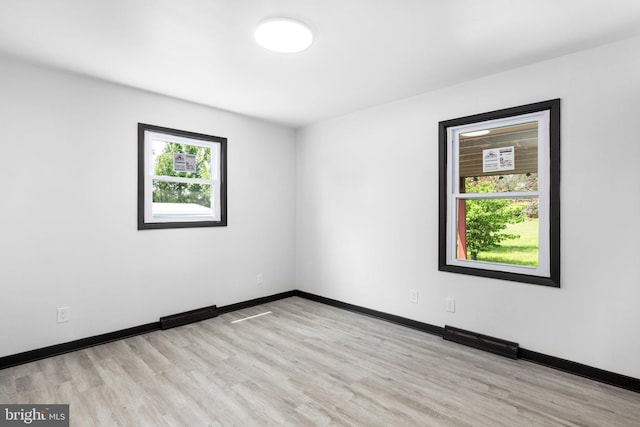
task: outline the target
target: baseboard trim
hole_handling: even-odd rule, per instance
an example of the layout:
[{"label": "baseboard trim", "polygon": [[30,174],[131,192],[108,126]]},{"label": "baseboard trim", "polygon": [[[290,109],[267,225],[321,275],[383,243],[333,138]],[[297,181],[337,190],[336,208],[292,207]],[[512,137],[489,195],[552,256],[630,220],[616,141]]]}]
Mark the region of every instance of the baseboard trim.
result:
[{"label": "baseboard trim", "polygon": [[[0,370],[32,362],[91,347],[155,331],[161,330],[161,322],[159,321],[129,328],[63,343],[6,356],[0,358]],[[226,313],[290,297],[295,295],[295,291],[289,291],[281,293],[233,304],[218,308],[218,314]]]},{"label": "baseboard trim", "polygon": [[[603,383],[640,393],[640,379],[635,378],[589,366],[552,356],[525,349],[519,347],[519,358],[531,362]],[[304,291],[296,290],[293,295],[321,303],[378,318],[443,337],[445,328],[374,310],[309,293]]]},{"label": "baseboard trim", "polygon": [[12,355],[6,356],[0,358],[0,369],[3,369],[71,352],[122,339],[155,331],[160,329],[160,322],[153,322],[147,324],[107,333],[85,338],[28,351]]},{"label": "baseboard trim", "polygon": [[297,290],[293,293],[297,296],[314,301],[322,303],[335,307],[381,319],[415,329],[442,337],[444,332],[444,328],[395,315],[367,308],[320,296],[303,291]]},{"label": "baseboard trim", "polygon": [[621,388],[640,393],[640,379],[635,378],[589,366],[579,363],[540,353],[522,348],[520,348],[519,353],[521,359],[534,363],[576,375]]},{"label": "baseboard trim", "polygon": [[231,312],[252,307],[255,306],[275,301],[291,297],[296,295],[296,291],[292,290],[264,297],[262,297],[221,307],[218,308],[218,314],[220,315]]}]

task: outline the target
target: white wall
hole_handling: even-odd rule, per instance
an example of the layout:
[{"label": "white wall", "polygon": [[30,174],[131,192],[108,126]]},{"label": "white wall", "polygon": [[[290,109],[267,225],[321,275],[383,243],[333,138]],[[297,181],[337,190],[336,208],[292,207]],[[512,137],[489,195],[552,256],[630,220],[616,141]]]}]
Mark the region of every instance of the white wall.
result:
[{"label": "white wall", "polygon": [[[638,187],[640,92],[640,37],[332,119],[298,131],[297,140],[293,130],[241,116],[78,76],[0,58],[0,177],[3,183],[0,201],[0,357],[155,321],[161,316],[211,304],[226,305],[294,288],[440,326],[448,324],[519,342],[524,348],[640,378],[640,340],[634,339],[640,320],[640,275],[636,267],[640,230],[637,226],[640,198]],[[562,99],[562,289],[437,272],[437,125],[439,121],[558,97]],[[138,231],[136,226],[137,122],[141,122],[229,137],[229,226],[225,228]],[[71,323],[56,324],[56,307],[71,306]],[[444,297],[455,297],[457,313],[444,312]],[[408,303],[408,289],[419,290],[419,304]],[[257,287],[254,275],[264,273],[265,284]]]},{"label": "white wall", "polygon": [[[116,85],[0,58],[0,246],[0,356],[7,355],[156,321],[159,317],[213,304],[221,306],[293,289],[295,284],[294,246],[295,216],[295,131],[241,116]],[[137,231],[137,128],[139,122],[228,137],[228,227]],[[56,307],[71,307],[71,323],[56,324]],[[265,284],[256,286],[256,273],[263,273]]]},{"label": "white wall", "polygon": [[[635,38],[351,114],[304,128],[298,132],[297,161],[297,283],[298,289],[439,326],[447,324],[518,342],[523,348],[640,378],[640,340],[636,339],[640,318],[639,230],[640,110],[640,38]],[[562,98],[561,138],[562,288],[558,289],[437,271],[438,225],[438,121],[555,98]],[[456,314],[444,311],[445,297],[456,298]],[[409,304],[409,289],[419,290],[419,304]]]}]

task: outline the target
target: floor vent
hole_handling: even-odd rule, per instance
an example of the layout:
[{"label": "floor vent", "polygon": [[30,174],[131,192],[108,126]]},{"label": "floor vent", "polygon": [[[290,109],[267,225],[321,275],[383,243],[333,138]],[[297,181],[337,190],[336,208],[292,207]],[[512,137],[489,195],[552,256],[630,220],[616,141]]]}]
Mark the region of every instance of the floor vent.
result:
[{"label": "floor vent", "polygon": [[446,340],[451,341],[507,357],[517,359],[519,351],[519,344],[497,338],[491,337],[445,325],[443,337]]},{"label": "floor vent", "polygon": [[193,310],[160,318],[160,325],[162,330],[184,325],[211,318],[218,316],[218,309],[216,305]]}]

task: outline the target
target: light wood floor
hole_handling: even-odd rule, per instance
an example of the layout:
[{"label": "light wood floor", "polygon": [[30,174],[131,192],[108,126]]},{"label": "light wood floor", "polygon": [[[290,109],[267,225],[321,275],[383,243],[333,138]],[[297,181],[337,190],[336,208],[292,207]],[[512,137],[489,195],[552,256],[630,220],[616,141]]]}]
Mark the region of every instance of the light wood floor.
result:
[{"label": "light wood floor", "polygon": [[[520,360],[511,360],[442,340],[441,338],[380,320],[295,297],[236,312],[194,324],[165,331],[159,331],[0,371],[0,403],[70,403],[71,426],[310,426],[320,425],[391,426],[640,426],[640,394],[616,388]],[[266,312],[270,314],[237,323],[231,321]]]}]

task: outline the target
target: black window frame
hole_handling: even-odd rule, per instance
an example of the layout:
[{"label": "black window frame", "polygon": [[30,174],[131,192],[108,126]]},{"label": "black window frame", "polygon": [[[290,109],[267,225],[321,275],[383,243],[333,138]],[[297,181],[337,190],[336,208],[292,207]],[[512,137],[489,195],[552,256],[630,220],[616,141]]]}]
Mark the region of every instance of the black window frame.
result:
[{"label": "black window frame", "polygon": [[[535,103],[447,120],[439,122],[439,236],[438,269],[442,271],[546,286],[560,288],[560,99],[554,99]],[[450,172],[448,168],[448,128],[492,120],[508,118],[530,113],[535,113],[549,110],[549,248],[549,276],[540,276],[447,264],[447,224],[448,218],[452,213],[448,212],[448,189],[447,185]]]},{"label": "black window frame", "polygon": [[[138,230],[182,228],[211,227],[220,227],[227,226],[227,138],[209,135],[148,124],[142,123],[138,123]],[[145,217],[145,172],[145,131],[161,133],[192,139],[199,140],[220,145],[220,152],[217,166],[220,171],[220,188],[219,192],[220,220],[188,221],[150,222],[146,222]]]}]

